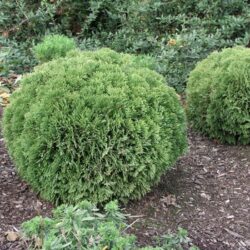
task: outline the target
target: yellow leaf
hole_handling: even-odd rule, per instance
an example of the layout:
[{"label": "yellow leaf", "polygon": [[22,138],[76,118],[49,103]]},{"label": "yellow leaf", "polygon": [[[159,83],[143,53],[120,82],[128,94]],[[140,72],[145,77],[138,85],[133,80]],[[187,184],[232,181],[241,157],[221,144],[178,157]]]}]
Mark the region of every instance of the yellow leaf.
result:
[{"label": "yellow leaf", "polygon": [[177,41],[174,39],[170,39],[167,44],[168,45],[173,46],[177,44]]},{"label": "yellow leaf", "polygon": [[7,99],[11,96],[10,95],[9,93],[2,93],[1,95],[0,93],[0,97],[2,97],[3,99]]},{"label": "yellow leaf", "polygon": [[1,95],[0,93],[0,105],[2,106],[6,106],[9,102],[9,100],[10,94],[6,93],[2,93]]}]

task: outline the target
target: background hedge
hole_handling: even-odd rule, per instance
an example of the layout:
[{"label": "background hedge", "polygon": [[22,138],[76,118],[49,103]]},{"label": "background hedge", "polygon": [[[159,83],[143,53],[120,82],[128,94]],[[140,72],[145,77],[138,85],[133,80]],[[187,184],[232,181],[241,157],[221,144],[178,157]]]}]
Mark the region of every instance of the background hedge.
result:
[{"label": "background hedge", "polygon": [[250,5],[248,0],[232,0],[228,1],[222,0],[173,0],[169,1],[157,0],[150,0],[146,1],[138,0],[121,1],[117,0],[90,0],[86,1],[76,0],[37,1],[31,0],[9,1],[0,0],[0,32],[2,36],[0,43],[3,47],[8,46],[9,52],[5,58],[5,69],[3,73],[13,70],[20,72],[27,71],[30,66],[34,65],[36,61],[30,50],[33,44],[41,40],[46,33],[57,33],[75,37],[80,47],[87,50],[104,47],[108,47],[117,51],[139,54],[149,54],[155,57],[158,63],[158,72],[164,75],[169,85],[173,86],[177,91],[182,92],[185,88],[188,75],[198,61],[205,58],[208,54],[215,50],[236,45],[248,45],[250,36]]}]

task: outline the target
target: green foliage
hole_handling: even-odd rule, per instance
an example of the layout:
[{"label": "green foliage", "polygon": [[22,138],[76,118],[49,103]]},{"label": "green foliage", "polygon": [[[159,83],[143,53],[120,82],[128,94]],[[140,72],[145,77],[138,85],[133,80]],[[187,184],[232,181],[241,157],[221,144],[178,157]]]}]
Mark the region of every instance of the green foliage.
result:
[{"label": "green foliage", "polygon": [[108,49],[104,49],[94,52],[84,52],[74,51],[70,52],[66,59],[60,58],[39,66],[22,80],[21,88],[12,95],[11,102],[4,112],[3,127],[6,142],[20,174],[46,199],[60,203],[75,203],[86,198],[96,203],[102,203],[115,198],[124,201],[138,198],[148,192],[153,185],[159,181],[160,177],[176,160],[185,150],[187,145],[186,138],[185,116],[175,91],[171,88],[166,86],[163,77],[144,66],[152,66],[151,58],[145,57],[138,58],[125,54],[120,54]]},{"label": "green foliage", "polygon": [[234,144],[238,143],[245,144],[250,144],[250,67],[250,49],[239,47],[234,48],[226,49],[219,53],[217,52],[212,53],[208,58],[199,63],[191,73],[189,78],[187,90],[188,117],[192,126],[196,129],[208,135],[212,138],[216,138],[223,142]]},{"label": "green foliage", "polygon": [[54,210],[52,219],[39,217],[36,217],[22,224],[22,231],[27,238],[42,242],[41,249],[63,249],[67,250],[82,249],[89,249],[94,250],[105,249],[112,249],[116,250],[125,249],[133,249],[135,237],[133,236],[123,234],[122,232],[125,228],[124,215],[119,212],[117,202],[111,202],[106,205],[104,211],[105,213],[101,214],[95,206],[88,202],[84,201],[75,206],[69,206],[63,205]]},{"label": "green foliage", "polygon": [[73,39],[67,37],[62,35],[47,35],[49,36],[45,36],[42,42],[37,44],[33,49],[36,57],[40,62],[47,62],[53,59],[55,59],[61,57],[65,57],[67,53],[71,50],[76,49],[76,45]]},{"label": "green foliage", "polygon": [[53,1],[43,0],[38,1],[34,0],[8,0],[10,1],[0,0],[0,7],[1,11],[0,18],[0,31],[5,32],[12,39],[19,41],[26,41],[28,37],[33,40],[38,40],[49,32],[54,32],[77,36],[84,38],[93,33],[97,33],[101,31],[110,32],[115,32],[120,26],[122,21],[125,17],[125,13],[124,10],[131,4],[131,0],[126,1],[122,4],[120,0],[99,0],[95,1],[91,0],[84,1],[80,0],[57,0]]},{"label": "green foliage", "polygon": [[146,30],[159,36],[165,33],[171,34],[180,33],[188,30],[190,31],[200,29],[206,30],[207,34],[211,34],[219,32],[222,34],[223,38],[232,40],[244,36],[245,32],[249,30],[249,2],[246,0],[232,0],[228,1],[220,0],[211,1],[205,0],[174,0],[170,1],[154,0],[148,0],[146,1],[133,1],[136,3],[129,10],[134,14],[128,16],[130,25],[136,30],[141,31]]},{"label": "green foliage", "polygon": [[[160,247],[148,247],[140,248],[136,246],[136,239],[134,235],[126,234],[127,226],[124,221],[125,217],[120,211],[116,202],[111,202],[106,205],[104,209],[104,213],[100,213],[97,208],[87,201],[84,201],[75,206],[69,206],[63,205],[53,210],[53,219],[38,217],[36,217],[22,224],[22,231],[27,240],[31,241],[31,248],[32,250],[37,242],[41,243],[40,248],[46,250],[48,249],[53,250],[57,249],[74,250],[98,250],[102,249],[113,250],[183,250],[183,246],[190,242],[190,240],[187,236],[187,231],[181,228],[176,235],[166,235],[163,239]],[[190,250],[199,250],[195,247],[191,247]]]},{"label": "green foliage", "polygon": [[[108,47],[119,52],[142,54],[148,54],[156,58],[159,72],[164,75],[170,85],[181,93],[185,88],[188,75],[198,61],[205,58],[211,51],[237,45],[248,45],[250,37],[250,5],[248,0],[232,0],[228,1],[220,0],[209,1],[205,0],[173,0],[169,1],[157,0],[149,0],[145,1],[137,0],[122,1],[118,0],[100,0],[96,1],[90,0],[86,1],[76,0],[39,1],[29,0],[11,1],[0,0],[0,32],[11,40],[20,43],[25,43],[26,48],[31,47],[31,43],[37,43],[46,34],[51,33],[64,34],[68,36],[74,36],[79,42],[82,49],[90,50],[103,47]],[[168,46],[169,39],[176,39],[182,42],[176,46]]]},{"label": "green foliage", "polygon": [[9,49],[5,43],[5,47],[3,44],[0,48],[0,74],[4,74],[3,73],[5,69],[5,58],[8,53],[9,53]]},{"label": "green foliage", "polygon": [[[186,86],[187,77],[198,61],[203,59],[214,50],[230,47],[236,44],[241,45],[247,45],[250,38],[250,21],[249,16],[250,10],[250,6],[248,2],[244,0],[224,1],[191,0],[185,1],[176,0],[170,1],[152,0],[146,1],[135,1],[127,10],[127,19],[116,33],[112,34],[104,35],[105,31],[99,36],[94,36],[93,40],[93,46],[103,43],[101,35],[105,37],[104,45],[110,47],[115,50],[139,54],[149,54],[155,57],[158,63],[158,72],[165,76],[169,85],[174,87],[179,92],[183,92]],[[177,42],[175,45],[167,43],[174,38]],[[89,47],[90,39],[83,41],[84,45],[87,41]]]},{"label": "green foliage", "polygon": [[[219,49],[224,46],[225,47],[230,46],[227,41],[224,41],[221,39],[219,34],[208,35],[203,31],[199,30],[199,31],[194,30],[189,33],[183,33],[180,35],[175,35],[167,41],[163,39],[160,45],[160,48],[155,54],[158,65],[157,71],[166,77],[171,86],[175,88],[179,92],[183,92],[185,89],[188,76],[191,70],[193,70],[197,62],[207,57],[209,53],[216,49]],[[177,43],[175,44],[171,44],[171,41]]]},{"label": "green foliage", "polygon": [[0,74],[3,75],[8,75],[9,73],[14,71],[16,74],[20,74],[24,72],[25,71],[29,71],[30,69],[31,68],[37,64],[37,62],[33,56],[33,54],[30,48],[30,45],[25,43],[18,43],[14,41],[0,37],[0,64],[1,62],[0,70]]},{"label": "green foliage", "polygon": [[[121,22],[125,17],[126,13],[124,11],[125,6],[129,6],[132,1],[125,1],[122,3],[118,0],[100,0],[96,1],[90,0],[86,1],[76,0],[57,0],[53,1],[43,0],[39,1],[31,0],[8,0],[0,0],[0,35],[8,40],[9,44],[15,43],[14,49],[5,58],[5,72],[18,69],[18,73],[28,72],[36,63],[34,57],[30,50],[31,47],[38,42],[47,34],[64,34],[71,37],[72,36],[82,39],[89,38],[92,34],[102,32],[115,32],[121,26]],[[92,45],[87,49],[92,49]],[[1,41],[0,46],[1,49]]]}]

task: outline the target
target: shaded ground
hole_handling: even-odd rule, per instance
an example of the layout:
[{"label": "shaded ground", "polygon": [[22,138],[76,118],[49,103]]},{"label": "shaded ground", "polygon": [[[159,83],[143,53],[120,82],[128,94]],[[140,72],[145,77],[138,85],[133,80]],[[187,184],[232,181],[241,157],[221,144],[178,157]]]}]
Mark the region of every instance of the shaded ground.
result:
[{"label": "shaded ground", "polygon": [[[217,144],[190,132],[190,150],[188,154],[180,159],[174,168],[163,177],[161,183],[156,187],[145,197],[141,200],[128,204],[125,210],[132,215],[142,215],[142,217],[131,219],[131,224],[134,220],[138,220],[131,228],[131,232],[136,234],[141,245],[152,244],[155,236],[159,236],[170,231],[175,232],[178,226],[188,229],[190,236],[195,244],[202,249],[215,250],[229,249],[244,250],[250,249],[250,147],[228,146]],[[3,139],[0,139],[0,250],[28,249],[18,241],[9,243],[4,235],[7,230],[13,231],[17,230],[21,222],[39,214],[49,215],[51,211],[51,205],[38,199],[36,195],[17,175],[4,147]]]},{"label": "shaded ground", "polygon": [[178,227],[182,227],[188,230],[193,242],[202,249],[215,250],[224,250],[228,249],[239,250],[250,249],[250,147],[230,146],[220,145],[201,137],[194,133],[190,133],[189,140],[190,148],[188,154],[180,159],[174,168],[162,178],[161,183],[149,194],[141,200],[130,204],[127,210],[130,214],[139,214],[144,215],[140,220],[140,222],[134,225],[131,231],[137,235],[141,244],[150,243],[154,236],[161,235],[170,230],[174,232]]}]

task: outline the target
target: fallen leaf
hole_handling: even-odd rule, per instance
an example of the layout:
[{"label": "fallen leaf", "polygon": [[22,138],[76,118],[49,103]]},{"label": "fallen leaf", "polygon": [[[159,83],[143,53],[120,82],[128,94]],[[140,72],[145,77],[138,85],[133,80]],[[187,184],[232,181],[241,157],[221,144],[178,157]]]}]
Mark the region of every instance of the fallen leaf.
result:
[{"label": "fallen leaf", "polygon": [[16,232],[11,231],[7,231],[5,234],[5,235],[7,239],[7,240],[12,242],[18,240],[19,236],[20,235]]},{"label": "fallen leaf", "polygon": [[8,88],[4,86],[0,86],[0,94],[9,93],[10,93],[10,92],[9,88]]},{"label": "fallen leaf", "polygon": [[5,92],[3,93],[1,93],[0,96],[0,102],[1,106],[6,106],[9,102],[9,100],[10,94]]},{"label": "fallen leaf", "polygon": [[39,213],[40,213],[42,209],[42,205],[43,205],[38,199],[37,201],[34,205],[34,209]]},{"label": "fallen leaf", "polygon": [[35,239],[35,248],[41,248],[43,244],[43,242],[41,238],[37,237]]},{"label": "fallen leaf", "polygon": [[10,94],[5,92],[5,93],[0,94],[0,98],[1,97],[4,99],[8,99],[10,96]]},{"label": "fallen leaf", "polygon": [[177,41],[174,39],[170,39],[167,44],[168,45],[173,46],[177,44]]},{"label": "fallen leaf", "polygon": [[172,205],[176,207],[178,207],[176,203],[176,199],[175,195],[169,194],[171,195],[166,196],[161,198],[161,202],[162,202],[166,205],[168,205],[166,206]]}]

